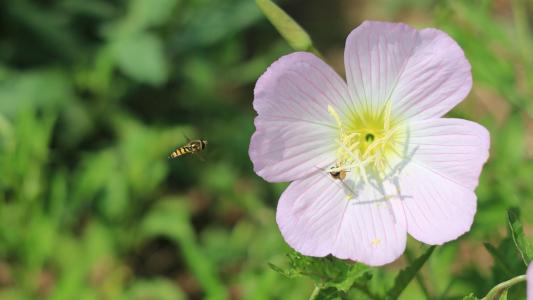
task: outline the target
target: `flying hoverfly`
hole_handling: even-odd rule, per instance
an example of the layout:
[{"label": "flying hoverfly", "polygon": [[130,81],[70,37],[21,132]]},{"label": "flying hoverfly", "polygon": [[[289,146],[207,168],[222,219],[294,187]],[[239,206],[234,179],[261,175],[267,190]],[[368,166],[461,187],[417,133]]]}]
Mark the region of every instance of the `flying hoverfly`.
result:
[{"label": "flying hoverfly", "polygon": [[169,159],[173,159],[182,156],[186,154],[197,154],[206,148],[207,143],[208,144],[207,140],[190,140],[187,138],[188,142],[186,145],[176,148],[173,152],[168,155]]}]

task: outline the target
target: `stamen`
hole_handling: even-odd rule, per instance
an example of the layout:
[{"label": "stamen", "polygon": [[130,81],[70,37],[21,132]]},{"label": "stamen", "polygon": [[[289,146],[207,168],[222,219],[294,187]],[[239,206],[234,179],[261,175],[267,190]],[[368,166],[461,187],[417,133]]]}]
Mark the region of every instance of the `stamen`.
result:
[{"label": "stamen", "polygon": [[328,104],[328,111],[333,117],[336,121],[337,124],[339,128],[342,128],[342,123],[339,116],[333,107],[333,106]]},{"label": "stamen", "polygon": [[392,101],[388,100],[385,105],[384,112],[384,131],[388,131],[390,127],[390,117],[392,106]]},{"label": "stamen", "polygon": [[350,117],[341,120],[340,116],[332,105],[327,105],[328,113],[334,118],[339,130],[339,136],[335,141],[339,147],[337,151],[337,161],[335,165],[329,169],[329,172],[336,172],[345,171],[360,177],[365,183],[369,183],[370,175],[379,183],[387,176],[389,170],[393,169],[389,160],[389,154],[398,152],[396,137],[400,126],[395,126],[391,128],[392,124],[391,115],[392,104],[390,100],[385,102],[381,110],[377,114],[363,108],[359,110],[360,114],[355,114]]}]

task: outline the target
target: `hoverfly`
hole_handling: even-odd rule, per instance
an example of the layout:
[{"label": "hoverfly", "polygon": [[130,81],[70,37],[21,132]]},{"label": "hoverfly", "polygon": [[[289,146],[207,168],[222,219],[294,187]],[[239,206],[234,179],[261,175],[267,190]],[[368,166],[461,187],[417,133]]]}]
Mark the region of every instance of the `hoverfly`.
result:
[{"label": "hoverfly", "polygon": [[207,140],[191,140],[187,138],[188,142],[186,145],[176,148],[173,152],[169,154],[168,158],[173,159],[181,156],[187,154],[197,154],[203,150],[204,150],[207,144],[208,144]]},{"label": "hoverfly", "polygon": [[344,170],[341,170],[337,171],[330,171],[329,173],[333,179],[339,180],[342,181],[346,178],[347,173],[348,172]]},{"label": "hoverfly", "polygon": [[338,164],[337,164],[328,170],[329,175],[334,179],[342,181],[345,179],[348,171],[342,168],[340,168]]},{"label": "hoverfly", "polygon": [[351,182],[346,182],[344,181],[346,178],[349,171],[339,167],[338,165],[334,165],[334,166],[327,170],[325,170],[329,176],[333,179],[334,184],[338,185],[340,187],[345,191],[347,200],[353,199],[357,194],[350,186]]}]

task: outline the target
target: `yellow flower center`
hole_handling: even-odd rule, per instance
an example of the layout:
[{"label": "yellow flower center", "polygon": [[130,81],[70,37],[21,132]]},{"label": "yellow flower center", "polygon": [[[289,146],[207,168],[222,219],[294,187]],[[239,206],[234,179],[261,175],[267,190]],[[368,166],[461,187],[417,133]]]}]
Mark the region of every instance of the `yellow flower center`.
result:
[{"label": "yellow flower center", "polygon": [[329,169],[328,172],[339,171],[353,172],[368,183],[369,179],[372,178],[380,181],[391,173],[401,158],[401,146],[404,136],[403,126],[391,118],[391,105],[389,100],[381,109],[374,111],[368,109],[364,109],[357,112],[349,112],[343,120],[331,105],[328,105],[328,111],[336,121],[338,128],[338,135],[335,142],[338,146],[336,154],[336,165]]}]

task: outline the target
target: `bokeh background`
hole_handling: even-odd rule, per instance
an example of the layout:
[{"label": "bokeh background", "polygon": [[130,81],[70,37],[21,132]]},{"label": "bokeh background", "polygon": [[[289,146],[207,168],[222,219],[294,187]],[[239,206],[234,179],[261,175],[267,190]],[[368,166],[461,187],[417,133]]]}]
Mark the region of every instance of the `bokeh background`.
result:
[{"label": "bokeh background", "polygon": [[[257,78],[277,58],[292,51],[251,0],[5,0],[0,2],[0,299],[307,299],[313,288],[312,281],[306,278],[287,279],[270,268],[268,262],[284,267],[288,250],[275,224],[275,206],[285,184],[268,184],[254,174],[247,152],[253,128],[253,87]],[[490,129],[492,141],[491,157],[483,172],[479,188],[478,213],[472,230],[459,240],[438,248],[427,264],[403,294],[402,299],[457,299],[471,292],[482,297],[494,284],[526,271],[506,233],[506,208],[513,206],[521,207],[526,234],[533,235],[533,5],[526,0],[410,1],[291,0],[278,3],[306,29],[327,61],[342,75],[344,41],[349,32],[365,19],[401,21],[416,27],[437,27],[451,34],[463,48],[473,67],[474,87],[468,98],[448,115],[476,121]],[[374,271],[373,288],[391,285],[396,273],[426,247],[410,239],[406,254],[396,263]],[[168,161],[167,154],[186,142],[185,135],[210,141],[203,160],[193,156]],[[510,299],[524,299],[524,285],[513,288]],[[350,299],[367,299],[362,294]]]}]

